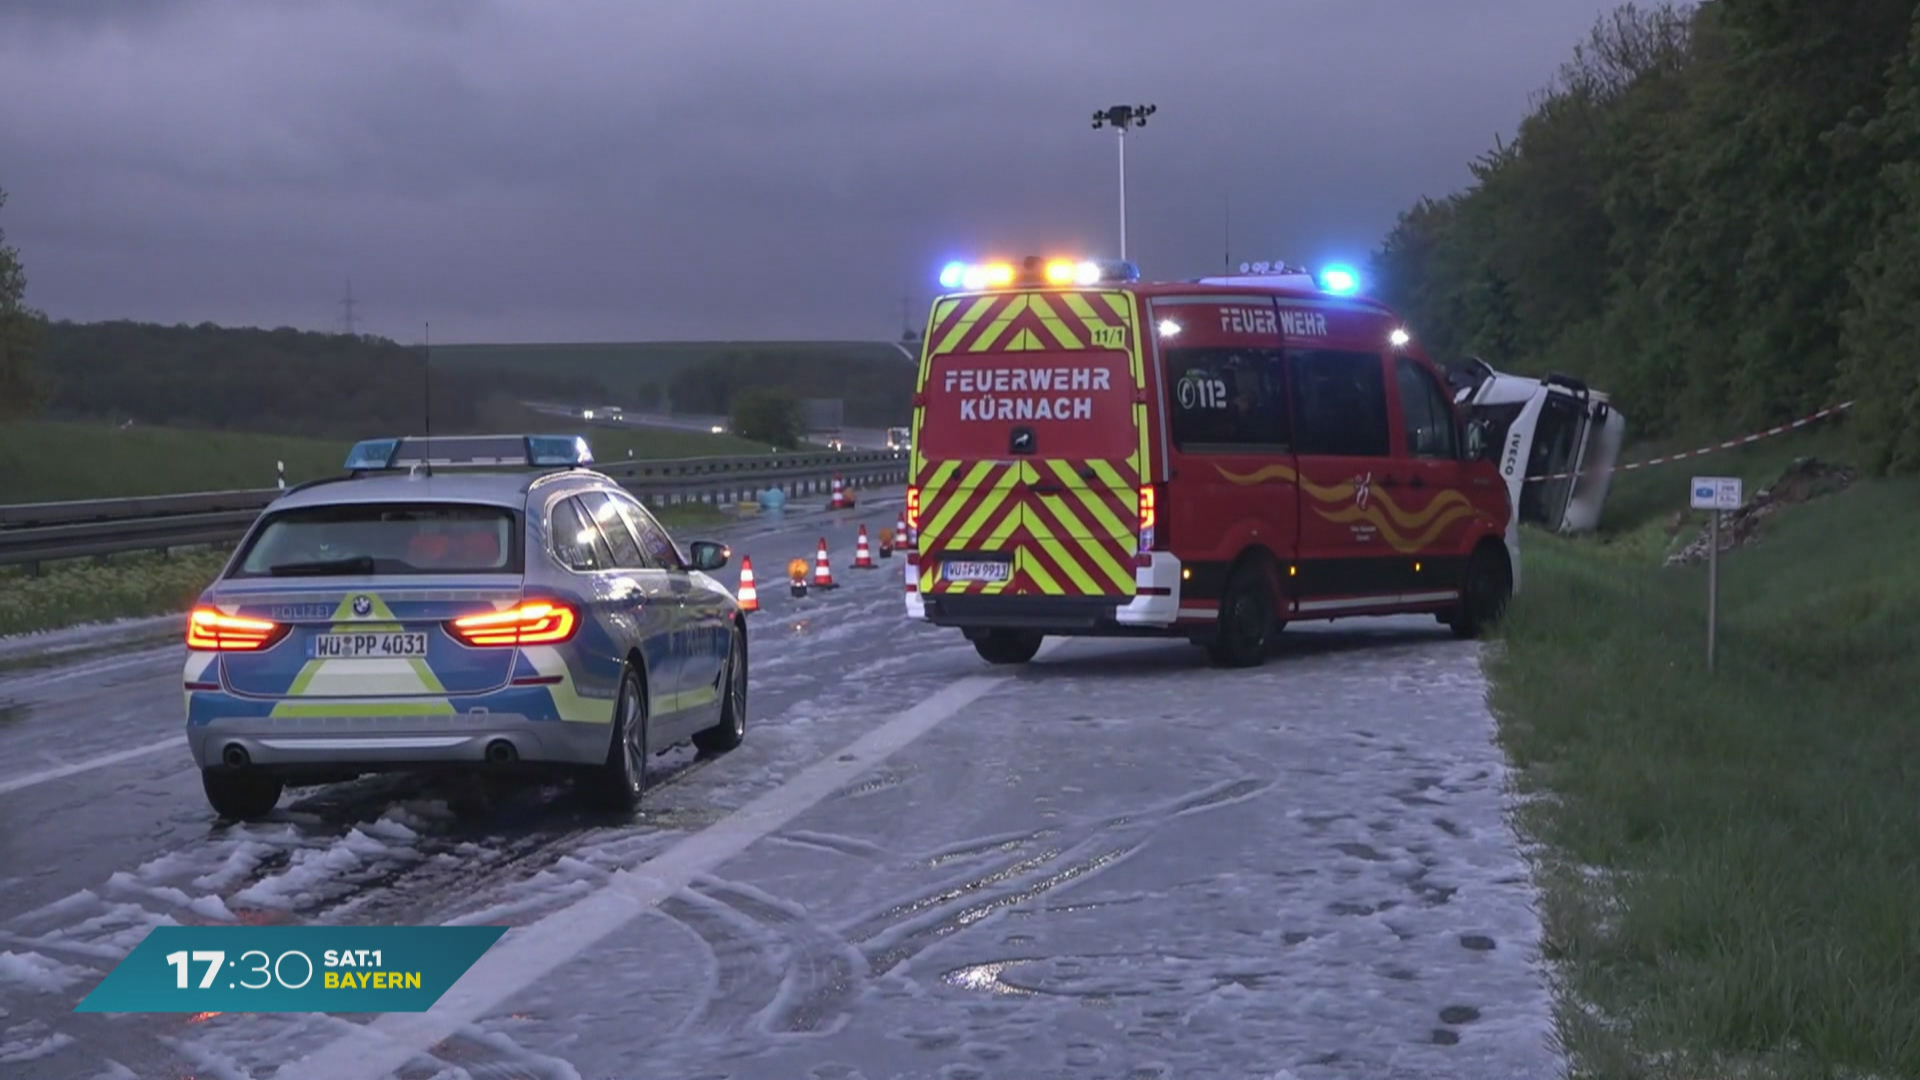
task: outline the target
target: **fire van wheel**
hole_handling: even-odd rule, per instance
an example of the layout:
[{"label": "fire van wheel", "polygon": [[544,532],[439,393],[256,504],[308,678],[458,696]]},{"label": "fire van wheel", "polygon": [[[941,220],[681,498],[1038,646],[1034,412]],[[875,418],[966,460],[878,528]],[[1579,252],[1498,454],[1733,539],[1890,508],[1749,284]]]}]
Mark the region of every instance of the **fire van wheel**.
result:
[{"label": "fire van wheel", "polygon": [[265,817],[273,811],[283,792],[283,784],[279,779],[254,772],[206,768],[203,772],[203,788],[210,806],[221,819],[249,821]]},{"label": "fire van wheel", "polygon": [[1207,646],[1211,660],[1218,666],[1237,668],[1257,666],[1264,663],[1268,646],[1276,629],[1277,621],[1271,591],[1265,576],[1257,564],[1241,566],[1230,578],[1221,602],[1217,626]]},{"label": "fire van wheel", "polygon": [[1457,637],[1465,639],[1477,638],[1498,625],[1505,614],[1512,595],[1512,575],[1504,550],[1489,544],[1476,549],[1470,560],[1459,606],[1453,611],[1449,626]]},{"label": "fire van wheel", "polygon": [[1002,665],[1023,664],[1032,660],[1038,652],[1044,640],[1044,635],[1032,631],[991,630],[974,639],[973,643],[979,656],[989,663]]}]

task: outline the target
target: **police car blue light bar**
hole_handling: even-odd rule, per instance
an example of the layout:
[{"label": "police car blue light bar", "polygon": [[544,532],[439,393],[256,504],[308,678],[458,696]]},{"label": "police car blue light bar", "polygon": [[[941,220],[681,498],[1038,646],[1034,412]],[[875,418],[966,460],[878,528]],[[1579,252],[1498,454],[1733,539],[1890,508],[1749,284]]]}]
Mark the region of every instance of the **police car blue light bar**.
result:
[{"label": "police car blue light bar", "polygon": [[938,278],[942,288],[974,291],[1041,284],[1055,286],[1089,286],[1140,280],[1140,271],[1136,264],[1122,260],[1059,259],[1043,260],[1038,257],[1029,257],[1018,264],[1008,261],[973,263],[957,261],[946,264]]},{"label": "police car blue light bar", "polygon": [[584,437],[557,435],[491,435],[388,438],[360,441],[349,451],[344,468],[356,471],[405,469],[417,466],[440,467],[579,467],[593,464],[594,456]]}]

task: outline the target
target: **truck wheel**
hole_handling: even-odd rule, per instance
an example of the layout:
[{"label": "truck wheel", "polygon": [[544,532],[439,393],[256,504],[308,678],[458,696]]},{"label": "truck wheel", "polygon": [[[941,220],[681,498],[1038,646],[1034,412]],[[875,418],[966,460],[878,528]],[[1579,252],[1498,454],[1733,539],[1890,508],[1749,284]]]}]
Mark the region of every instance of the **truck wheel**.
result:
[{"label": "truck wheel", "polygon": [[220,769],[203,769],[203,788],[210,806],[221,819],[249,821],[265,817],[273,811],[283,792],[283,783],[276,778],[255,772]]},{"label": "truck wheel", "polygon": [[1512,578],[1504,550],[1483,544],[1471,555],[1460,602],[1448,622],[1456,637],[1467,639],[1477,638],[1497,626],[1504,616],[1512,594]]},{"label": "truck wheel", "polygon": [[1271,591],[1258,563],[1250,563],[1235,571],[1229,581],[1221,602],[1216,630],[1208,644],[1209,657],[1219,666],[1236,668],[1258,666],[1264,663],[1268,646],[1277,625]]},{"label": "truck wheel", "polygon": [[1023,664],[1033,660],[1044,640],[1044,635],[1037,632],[1010,630],[991,630],[972,640],[979,656],[989,663],[1000,665]]}]

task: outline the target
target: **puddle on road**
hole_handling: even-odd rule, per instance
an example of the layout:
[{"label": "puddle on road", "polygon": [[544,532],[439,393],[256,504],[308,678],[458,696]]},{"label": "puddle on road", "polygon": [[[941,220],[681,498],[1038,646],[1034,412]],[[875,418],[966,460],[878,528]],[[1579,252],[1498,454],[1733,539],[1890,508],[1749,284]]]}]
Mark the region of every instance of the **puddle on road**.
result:
[{"label": "puddle on road", "polygon": [[29,709],[27,705],[21,702],[9,700],[0,702],[0,727],[4,727],[10,724],[25,720],[29,714]]},{"label": "puddle on road", "polygon": [[1171,994],[1203,994],[1232,983],[1253,988],[1276,976],[1266,972],[1221,972],[1214,963],[1200,958],[1153,954],[1102,954],[1004,959],[968,965],[947,971],[941,978],[950,987],[1003,996],[1047,996],[1073,999],[1095,1005],[1109,1005],[1123,999],[1165,996]]}]

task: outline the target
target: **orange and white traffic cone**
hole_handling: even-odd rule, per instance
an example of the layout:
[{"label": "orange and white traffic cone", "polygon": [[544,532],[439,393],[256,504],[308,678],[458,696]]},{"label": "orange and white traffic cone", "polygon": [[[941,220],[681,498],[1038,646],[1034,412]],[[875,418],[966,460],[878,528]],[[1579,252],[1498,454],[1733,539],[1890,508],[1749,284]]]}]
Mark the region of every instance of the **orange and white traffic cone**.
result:
[{"label": "orange and white traffic cone", "polygon": [[866,527],[863,523],[859,528],[856,544],[856,550],[853,565],[854,569],[876,569],[869,544],[869,537]]},{"label": "orange and white traffic cone", "polygon": [[912,543],[912,534],[908,526],[904,511],[902,511],[897,520],[896,527],[896,532],[900,546],[905,547]]},{"label": "orange and white traffic cone", "polygon": [[832,574],[829,550],[826,539],[821,538],[818,545],[812,586],[821,589],[834,589],[836,585]]},{"label": "orange and white traffic cone", "polygon": [[878,537],[878,556],[882,559],[890,559],[893,553],[896,537],[895,529],[890,528],[882,528]]},{"label": "orange and white traffic cone", "polygon": [[830,509],[844,509],[848,504],[843,479],[836,475],[831,482],[831,492]]},{"label": "orange and white traffic cone", "polygon": [[757,597],[757,588],[750,556],[743,556],[741,565],[739,585],[737,592],[737,599],[742,612],[753,612],[759,610],[760,606]]},{"label": "orange and white traffic cone", "polygon": [[797,558],[789,563],[790,594],[794,598],[806,598],[808,591],[808,565],[805,559]]}]

